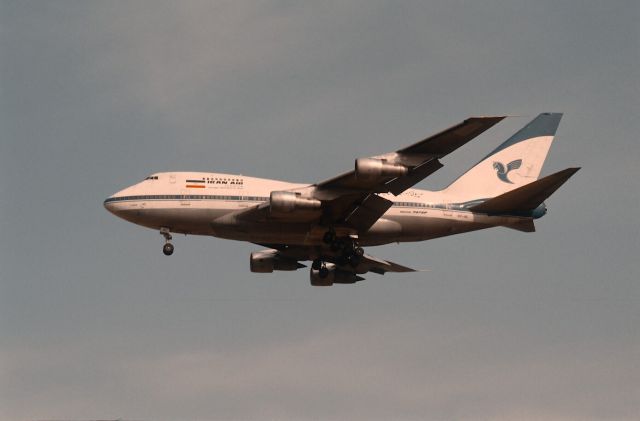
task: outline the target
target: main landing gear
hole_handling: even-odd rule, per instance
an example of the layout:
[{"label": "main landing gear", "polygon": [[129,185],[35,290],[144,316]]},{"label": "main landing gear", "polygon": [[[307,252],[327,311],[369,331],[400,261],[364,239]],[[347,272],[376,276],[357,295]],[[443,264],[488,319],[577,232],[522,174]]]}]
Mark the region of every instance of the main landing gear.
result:
[{"label": "main landing gear", "polygon": [[174,247],[172,243],[171,244],[172,237],[168,228],[161,228],[160,230],[160,234],[164,237],[166,242],[165,243],[163,247],[163,253],[167,256],[168,256],[172,255],[174,251]]},{"label": "main landing gear", "polygon": [[[336,263],[342,265],[348,264],[355,268],[361,263],[364,252],[363,248],[358,245],[357,241],[351,238],[338,238],[333,230],[328,230],[323,237],[323,242],[328,245],[331,251],[337,253]],[[319,271],[321,278],[324,272],[326,278],[328,271],[325,266],[325,262],[320,259],[315,259],[312,264],[312,268]]]}]

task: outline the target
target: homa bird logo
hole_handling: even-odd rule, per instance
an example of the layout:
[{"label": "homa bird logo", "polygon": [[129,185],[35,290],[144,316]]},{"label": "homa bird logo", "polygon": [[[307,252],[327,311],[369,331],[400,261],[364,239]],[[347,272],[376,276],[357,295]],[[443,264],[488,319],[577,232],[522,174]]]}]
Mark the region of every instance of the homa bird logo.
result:
[{"label": "homa bird logo", "polygon": [[507,163],[506,170],[504,164],[497,162],[493,162],[493,168],[497,171],[497,176],[502,182],[513,184],[513,182],[508,179],[508,175],[510,171],[520,168],[522,163],[522,159],[518,159]]}]

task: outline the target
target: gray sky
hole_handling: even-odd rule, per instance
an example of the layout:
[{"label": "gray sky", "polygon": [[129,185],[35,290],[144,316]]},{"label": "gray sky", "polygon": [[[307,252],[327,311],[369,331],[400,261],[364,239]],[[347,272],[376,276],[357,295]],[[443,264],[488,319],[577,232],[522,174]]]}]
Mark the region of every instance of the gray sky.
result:
[{"label": "gray sky", "polygon": [[[119,2],[61,1],[0,1],[0,227],[4,241],[0,242],[0,415],[1,419],[116,418],[151,420],[264,419],[637,419],[640,415],[640,236],[639,209],[640,5],[637,1],[331,1],[315,2],[161,1]],[[533,235],[499,228],[426,242],[373,248],[372,253],[412,266],[430,268],[431,272],[380,277],[373,274],[357,286],[310,288],[307,273],[250,274],[247,255],[258,246],[212,238],[176,237],[174,257],[162,256],[160,235],[117,219],[102,209],[103,198],[155,171],[200,169],[312,183],[351,168],[354,158],[394,150],[474,115],[517,114],[445,159],[445,167],[420,187],[442,188],[533,116],[546,111],[565,113],[544,172],[580,165],[584,168],[548,201],[549,211]]]}]

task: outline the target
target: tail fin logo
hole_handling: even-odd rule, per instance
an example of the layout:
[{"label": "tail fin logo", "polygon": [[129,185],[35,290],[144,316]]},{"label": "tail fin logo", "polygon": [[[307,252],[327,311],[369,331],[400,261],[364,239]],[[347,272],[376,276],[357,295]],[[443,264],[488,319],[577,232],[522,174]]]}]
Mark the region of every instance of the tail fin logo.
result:
[{"label": "tail fin logo", "polygon": [[522,163],[522,159],[518,159],[508,163],[506,167],[500,162],[493,162],[493,168],[497,171],[497,176],[502,182],[513,184],[513,182],[508,179],[508,175],[510,171],[520,168]]}]

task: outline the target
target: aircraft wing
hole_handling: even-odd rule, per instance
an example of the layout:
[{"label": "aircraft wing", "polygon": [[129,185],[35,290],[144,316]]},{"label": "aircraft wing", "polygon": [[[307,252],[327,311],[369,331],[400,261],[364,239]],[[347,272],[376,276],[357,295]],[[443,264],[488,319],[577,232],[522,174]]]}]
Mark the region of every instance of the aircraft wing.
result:
[{"label": "aircraft wing", "polygon": [[[378,195],[380,193],[391,193],[397,196],[443,166],[439,159],[452,152],[487,130],[505,118],[505,115],[491,117],[471,117],[452,127],[407,147],[385,154],[356,160],[354,169],[341,175],[313,185],[301,191],[288,191],[290,203],[285,212],[277,211],[272,191],[271,201],[227,215],[221,218],[265,223],[269,221],[320,223],[338,228],[342,227],[358,232],[366,231],[392,206],[392,202]],[[300,203],[300,209],[296,208],[296,203]],[[309,209],[315,205],[315,211]]]},{"label": "aircraft wing", "polygon": [[399,167],[405,167],[407,171],[403,174],[391,174],[392,168],[385,174],[384,170],[378,175],[371,173],[366,177],[356,169],[317,184],[316,187],[320,190],[340,190],[363,191],[374,193],[392,193],[397,196],[443,166],[438,160],[447,155],[481,134],[505,118],[505,116],[493,116],[491,117],[471,117],[456,125],[405,148],[389,153],[361,160],[361,164],[375,163],[367,160],[383,161],[388,165],[397,167],[398,172],[402,172]]},{"label": "aircraft wing", "polygon": [[392,202],[379,196],[378,193],[391,193],[397,196],[439,169],[444,165],[439,160],[487,130],[505,118],[505,116],[495,116],[493,117],[471,117],[452,127],[409,146],[393,152],[368,158],[357,159],[353,170],[316,184],[313,197],[323,202],[324,214],[334,223],[343,223],[359,231],[365,231],[392,206]]},{"label": "aircraft wing", "polygon": [[[401,273],[408,272],[415,272],[418,270],[407,267],[394,262],[375,257],[365,253],[361,258],[360,262],[354,267],[348,263],[341,261],[339,256],[333,256],[329,255],[323,256],[323,260],[336,265],[338,269],[356,274],[363,274],[371,272],[383,275],[388,272],[397,272]],[[278,254],[282,258],[298,261],[314,260],[314,252],[316,251],[314,247],[276,244],[268,244],[262,243],[258,245],[268,247]]]},{"label": "aircraft wing", "polygon": [[366,269],[366,272],[373,272],[382,275],[387,272],[416,272],[417,270],[389,261],[377,258],[368,254],[364,254],[362,261],[355,269],[359,271],[365,269]]}]

